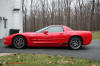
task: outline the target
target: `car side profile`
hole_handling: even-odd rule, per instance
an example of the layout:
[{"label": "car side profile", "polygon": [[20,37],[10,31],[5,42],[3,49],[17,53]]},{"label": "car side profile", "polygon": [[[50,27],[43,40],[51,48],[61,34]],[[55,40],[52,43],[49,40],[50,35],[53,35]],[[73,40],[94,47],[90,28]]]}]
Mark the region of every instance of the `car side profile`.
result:
[{"label": "car side profile", "polygon": [[18,33],[17,33],[9,36],[4,39],[4,44],[7,45],[13,45],[15,48],[20,49],[28,47],[68,47],[75,50],[79,49],[84,45],[89,45],[91,43],[92,39],[92,32],[88,31],[77,31],[73,30],[70,28],[63,25],[53,25],[46,27],[35,32]]}]

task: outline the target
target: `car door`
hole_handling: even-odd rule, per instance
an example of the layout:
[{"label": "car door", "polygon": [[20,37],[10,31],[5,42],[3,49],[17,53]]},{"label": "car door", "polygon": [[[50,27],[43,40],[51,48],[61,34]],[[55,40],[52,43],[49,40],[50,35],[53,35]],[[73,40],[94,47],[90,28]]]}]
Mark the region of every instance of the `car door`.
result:
[{"label": "car door", "polygon": [[33,46],[45,46],[46,40],[46,36],[43,32],[49,27],[44,27],[46,28],[43,28],[35,32],[35,35],[33,32],[32,36],[31,40],[33,41],[31,41]]},{"label": "car door", "polygon": [[60,46],[64,43],[65,43],[65,38],[66,36],[64,31],[63,26],[52,26],[47,29],[48,33],[46,34],[45,35],[46,38],[45,43],[46,41],[45,45],[48,46],[57,46],[55,47]]},{"label": "car door", "polygon": [[32,43],[32,45],[35,46],[44,46],[45,44],[45,42],[46,38],[44,33],[36,33],[36,35],[33,34],[32,39],[31,37]]}]

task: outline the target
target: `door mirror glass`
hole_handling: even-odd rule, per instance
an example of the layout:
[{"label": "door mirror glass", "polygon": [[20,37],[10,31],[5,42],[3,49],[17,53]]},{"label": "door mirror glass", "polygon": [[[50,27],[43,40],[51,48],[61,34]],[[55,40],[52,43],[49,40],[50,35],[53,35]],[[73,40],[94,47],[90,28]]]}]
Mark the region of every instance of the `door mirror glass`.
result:
[{"label": "door mirror glass", "polygon": [[47,30],[42,33],[46,34],[48,33],[48,32]]}]

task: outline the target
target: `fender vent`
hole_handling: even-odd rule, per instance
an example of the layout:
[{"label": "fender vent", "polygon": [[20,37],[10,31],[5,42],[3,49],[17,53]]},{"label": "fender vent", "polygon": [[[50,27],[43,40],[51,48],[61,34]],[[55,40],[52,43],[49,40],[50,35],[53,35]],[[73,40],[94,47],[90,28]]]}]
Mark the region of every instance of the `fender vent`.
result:
[{"label": "fender vent", "polygon": [[65,47],[67,43],[66,42],[61,45],[63,47]]}]

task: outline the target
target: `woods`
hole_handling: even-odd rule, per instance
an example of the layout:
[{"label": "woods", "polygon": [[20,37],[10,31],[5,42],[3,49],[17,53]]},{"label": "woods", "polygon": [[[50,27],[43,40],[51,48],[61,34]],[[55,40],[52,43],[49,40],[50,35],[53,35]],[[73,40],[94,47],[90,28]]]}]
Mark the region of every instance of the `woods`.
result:
[{"label": "woods", "polygon": [[100,19],[100,4],[99,0],[23,0],[22,5],[23,15],[24,19],[23,17],[24,32],[31,31],[35,31],[41,28],[51,25],[65,25],[72,28],[72,29],[79,30],[87,30],[96,31],[100,31],[100,21],[99,23]]}]

